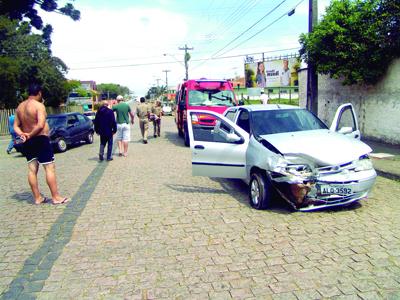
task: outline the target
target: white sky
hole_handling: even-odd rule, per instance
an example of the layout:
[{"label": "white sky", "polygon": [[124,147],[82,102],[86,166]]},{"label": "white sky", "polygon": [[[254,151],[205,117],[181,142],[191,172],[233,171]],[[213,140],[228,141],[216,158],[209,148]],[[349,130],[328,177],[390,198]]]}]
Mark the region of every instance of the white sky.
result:
[{"label": "white sky", "polygon": [[[220,0],[187,1],[183,0],[155,0],[151,1],[141,0],[84,0],[72,2],[81,13],[81,21],[75,22],[68,17],[53,13],[40,12],[45,23],[49,23],[53,26],[52,45],[53,54],[63,60],[70,69],[66,78],[81,80],[94,80],[98,83],[117,83],[128,87],[138,96],[142,96],[153,85],[165,85],[166,74],[162,70],[168,70],[168,85],[174,87],[184,78],[183,51],[178,49],[186,44],[194,49],[190,51],[189,78],[231,78],[237,75],[243,76],[244,69],[243,65],[245,54],[272,51],[299,47],[298,40],[299,35],[308,30],[308,1],[301,2],[293,16],[289,17],[285,14],[297,4],[300,0],[252,0],[244,1],[232,0],[228,1]],[[223,49],[230,42],[269,12],[281,2],[283,2],[276,10],[229,46]],[[297,53],[297,49],[266,53],[265,57]],[[206,60],[222,48],[222,57],[237,56],[232,58]],[[323,12],[330,0],[318,0],[319,13]],[[243,42],[259,31],[263,31],[249,41]],[[286,16],[269,26],[274,21],[282,15]],[[262,54],[255,54],[254,59],[260,59]],[[236,49],[228,50],[240,43]]]}]

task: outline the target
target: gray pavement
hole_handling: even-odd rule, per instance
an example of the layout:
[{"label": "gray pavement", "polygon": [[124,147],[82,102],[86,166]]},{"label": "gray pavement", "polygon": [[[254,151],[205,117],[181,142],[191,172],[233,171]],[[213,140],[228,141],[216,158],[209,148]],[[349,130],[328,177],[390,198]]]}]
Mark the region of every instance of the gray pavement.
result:
[{"label": "gray pavement", "polygon": [[[6,155],[5,151],[0,153],[1,196],[0,201],[0,297],[6,299],[256,299],[400,299],[400,182],[379,177],[369,198],[352,207],[311,213],[292,212],[284,203],[276,203],[272,210],[256,211],[248,205],[246,187],[242,182],[234,180],[214,179],[191,176],[190,151],[176,133],[172,116],[163,119],[162,138],[150,138],[147,146],[140,142],[138,124],[134,124],[128,158],[115,157],[113,162],[97,162],[98,138],[93,145],[83,145],[56,155],[59,186],[63,195],[72,196],[73,201],[65,206],[33,205],[26,179],[26,162],[19,154]],[[39,176],[43,193],[49,197],[41,169]],[[6,141],[0,143],[5,150]]]}]

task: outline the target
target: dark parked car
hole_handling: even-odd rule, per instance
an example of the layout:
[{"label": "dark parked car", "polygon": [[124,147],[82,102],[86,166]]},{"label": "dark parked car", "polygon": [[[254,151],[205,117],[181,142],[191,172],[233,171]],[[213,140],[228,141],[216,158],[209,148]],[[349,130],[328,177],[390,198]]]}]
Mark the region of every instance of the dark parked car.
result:
[{"label": "dark parked car", "polygon": [[63,114],[55,115],[50,115],[46,118],[50,128],[50,139],[52,144],[57,151],[62,152],[66,151],[68,146],[79,142],[84,141],[89,144],[93,143],[93,137],[94,133],[93,122],[86,116],[80,113],[67,113]]},{"label": "dark parked car", "polygon": [[92,111],[85,111],[87,112],[82,113],[90,119],[93,120],[95,119],[96,112]]}]

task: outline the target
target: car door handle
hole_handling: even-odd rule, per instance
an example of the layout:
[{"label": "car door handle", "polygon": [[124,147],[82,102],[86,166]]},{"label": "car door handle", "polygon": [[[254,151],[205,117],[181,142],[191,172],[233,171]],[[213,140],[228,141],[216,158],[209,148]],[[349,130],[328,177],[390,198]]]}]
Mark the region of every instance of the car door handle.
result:
[{"label": "car door handle", "polygon": [[198,145],[194,146],[195,149],[199,149],[202,150],[206,148],[202,145]]}]

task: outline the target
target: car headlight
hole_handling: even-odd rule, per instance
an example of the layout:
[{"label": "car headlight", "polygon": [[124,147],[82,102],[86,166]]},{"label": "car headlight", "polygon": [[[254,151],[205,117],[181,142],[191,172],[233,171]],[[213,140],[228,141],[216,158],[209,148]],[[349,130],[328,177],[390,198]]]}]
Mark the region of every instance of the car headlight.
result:
[{"label": "car headlight", "polygon": [[287,173],[298,176],[308,176],[312,174],[312,171],[309,165],[303,164],[288,164],[285,169]]},{"label": "car headlight", "polygon": [[284,159],[280,159],[277,164],[273,171],[279,173],[284,174],[304,177],[311,176],[313,172],[311,168],[308,164],[303,163],[295,164],[288,161]]},{"label": "car headlight", "polygon": [[363,156],[358,160],[354,162],[355,170],[357,172],[361,171],[365,171],[373,169],[373,165],[372,162],[368,156]]}]

